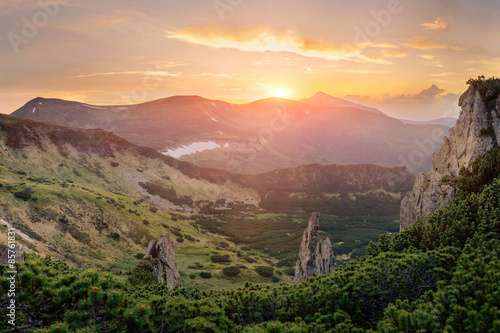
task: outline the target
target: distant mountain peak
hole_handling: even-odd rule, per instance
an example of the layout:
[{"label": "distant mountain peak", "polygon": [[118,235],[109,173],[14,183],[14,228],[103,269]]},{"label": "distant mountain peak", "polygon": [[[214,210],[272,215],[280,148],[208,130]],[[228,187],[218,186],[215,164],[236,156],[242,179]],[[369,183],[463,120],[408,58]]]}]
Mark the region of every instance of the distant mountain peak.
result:
[{"label": "distant mountain peak", "polygon": [[338,98],[332,95],[326,93],[322,91],[320,91],[316,93],[310,98],[330,98],[339,100],[341,98]]},{"label": "distant mountain peak", "polygon": [[325,96],[330,97],[334,97],[322,91],[320,91],[316,93],[311,97],[321,97]]},{"label": "distant mountain peak", "polygon": [[377,109],[348,101],[328,94],[324,92],[320,91],[315,94],[309,98],[303,99],[299,101],[301,102],[321,107],[350,107],[370,112],[377,114],[386,116],[384,113]]}]

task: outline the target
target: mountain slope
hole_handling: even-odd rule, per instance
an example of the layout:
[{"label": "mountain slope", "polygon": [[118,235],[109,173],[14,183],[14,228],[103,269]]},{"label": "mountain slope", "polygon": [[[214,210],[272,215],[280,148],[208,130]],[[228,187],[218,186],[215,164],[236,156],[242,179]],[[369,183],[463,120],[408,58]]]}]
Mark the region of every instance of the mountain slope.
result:
[{"label": "mountain slope", "polygon": [[[57,126],[0,114],[0,217],[32,238],[32,242],[19,238],[18,242],[29,249],[79,265],[90,265],[100,267],[124,267],[137,262],[136,255],[143,253],[149,241],[167,230],[176,233],[179,258],[192,258],[192,251],[203,252],[205,245],[207,254],[215,250],[216,238],[202,233],[190,224],[184,214],[197,211],[222,199],[238,203],[250,210],[258,208],[259,197],[256,191],[228,181],[228,173],[198,168],[163,155],[149,148],[138,147],[111,133],[100,130],[84,130]],[[186,269],[189,260],[182,260],[181,268]],[[2,232],[2,242],[7,235]]]},{"label": "mountain slope", "polygon": [[317,106],[324,107],[350,107],[371,112],[377,114],[381,115],[385,115],[383,112],[375,108],[369,107],[359,104],[355,103],[335,97],[322,92],[319,92],[311,97],[300,100],[300,102]]},{"label": "mountain slope", "polygon": [[[445,135],[447,127],[440,125],[420,125],[408,124],[381,114],[365,110],[354,104],[340,104],[316,105],[276,98],[272,98],[242,105],[210,100],[195,96],[178,96],[141,104],[126,106],[94,106],[81,103],[38,98],[29,102],[11,115],[67,126],[86,128],[99,128],[110,131],[136,144],[147,146],[202,166],[226,170],[236,173],[260,173],[282,168],[314,163],[327,164],[352,164],[367,163],[388,166],[406,165],[413,171],[420,171],[428,168],[432,151],[426,152],[418,159],[410,159],[413,152],[422,150],[419,144],[431,138],[438,140]],[[196,150],[202,150],[192,154],[185,153]]]}]

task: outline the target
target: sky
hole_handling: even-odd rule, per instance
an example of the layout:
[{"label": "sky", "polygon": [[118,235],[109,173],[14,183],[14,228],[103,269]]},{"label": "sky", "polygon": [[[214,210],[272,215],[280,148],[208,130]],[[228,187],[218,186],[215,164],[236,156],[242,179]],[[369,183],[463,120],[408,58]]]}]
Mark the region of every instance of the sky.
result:
[{"label": "sky", "polygon": [[309,97],[319,91],[355,102],[379,108],[388,115],[403,119],[426,120],[459,115],[458,98],[467,88],[465,82],[470,77],[500,75],[500,0],[206,0],[0,0],[0,113],[11,113],[35,97],[58,98],[99,105],[134,104],[176,95],[194,95],[240,103],[271,97],[281,97],[296,100]]}]

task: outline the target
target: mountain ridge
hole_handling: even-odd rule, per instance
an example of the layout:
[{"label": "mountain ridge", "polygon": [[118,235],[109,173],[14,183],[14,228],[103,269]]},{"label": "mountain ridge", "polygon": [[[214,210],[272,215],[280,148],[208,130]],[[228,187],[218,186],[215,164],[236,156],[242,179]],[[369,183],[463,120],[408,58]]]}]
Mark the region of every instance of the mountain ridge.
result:
[{"label": "mountain ridge", "polygon": [[261,173],[280,168],[293,167],[311,163],[330,164],[353,164],[368,163],[389,166],[407,165],[414,172],[426,169],[430,163],[430,154],[418,165],[407,162],[409,153],[420,148],[415,142],[424,140],[436,130],[440,130],[444,136],[446,127],[439,125],[411,125],[383,115],[350,106],[336,107],[322,107],[301,102],[277,98],[266,99],[245,104],[233,104],[221,101],[210,100],[197,96],[180,96],[128,106],[98,106],[53,99],[34,99],[11,115],[67,126],[83,128],[99,128],[110,131],[138,145],[151,147],[159,151],[164,152],[191,145],[206,142],[215,149],[199,151],[179,158],[201,166],[239,173]]}]

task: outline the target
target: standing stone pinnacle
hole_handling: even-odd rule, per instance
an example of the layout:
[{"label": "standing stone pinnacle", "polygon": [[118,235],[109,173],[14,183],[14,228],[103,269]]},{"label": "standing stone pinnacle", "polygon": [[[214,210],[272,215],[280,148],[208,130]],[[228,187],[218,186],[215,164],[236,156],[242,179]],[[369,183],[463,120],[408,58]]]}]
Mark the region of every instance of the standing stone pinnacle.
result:
[{"label": "standing stone pinnacle", "polygon": [[304,231],[301,246],[299,252],[299,258],[296,264],[294,282],[296,283],[306,279],[314,274],[332,273],[334,270],[334,257],[332,247],[329,238],[324,238],[317,244],[317,234],[319,227],[318,221],[319,217],[319,213],[313,213],[309,219],[307,228]]},{"label": "standing stone pinnacle", "polygon": [[166,232],[161,235],[159,241],[151,240],[144,255],[146,256],[151,255],[152,258],[157,258],[158,260],[157,266],[155,271],[157,276],[158,282],[163,284],[167,284],[168,289],[173,290],[179,283],[179,278],[180,276],[177,270],[175,255],[175,247],[170,233]]}]

